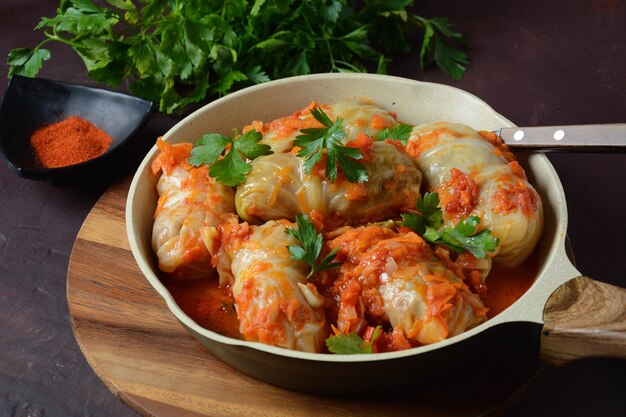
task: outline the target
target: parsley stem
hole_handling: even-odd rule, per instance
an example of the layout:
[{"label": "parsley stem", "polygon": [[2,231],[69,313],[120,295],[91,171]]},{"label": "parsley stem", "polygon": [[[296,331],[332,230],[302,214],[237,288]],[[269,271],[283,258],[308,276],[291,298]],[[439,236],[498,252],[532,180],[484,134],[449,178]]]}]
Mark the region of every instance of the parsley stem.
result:
[{"label": "parsley stem", "polygon": [[48,37],[42,41],[36,46],[33,49],[33,51],[37,51],[38,50],[47,43],[53,40],[55,40]]},{"label": "parsley stem", "polygon": [[409,17],[409,22],[411,22],[416,26],[421,28],[425,27],[427,23],[427,19],[417,15],[410,14]]},{"label": "parsley stem", "polygon": [[326,44],[331,65],[331,72],[339,71],[335,64],[334,58],[330,44],[328,36],[324,36],[324,41]]},{"label": "parsley stem", "polygon": [[349,62],[337,60],[336,62],[343,65],[348,68],[355,72],[361,72],[361,70],[357,67]]},{"label": "parsley stem", "polygon": [[70,40],[57,35],[55,34],[57,33],[44,32],[44,33],[48,38],[40,43],[35,49],[39,49],[42,45],[50,41],[57,41],[73,48],[84,48],[84,46]]}]

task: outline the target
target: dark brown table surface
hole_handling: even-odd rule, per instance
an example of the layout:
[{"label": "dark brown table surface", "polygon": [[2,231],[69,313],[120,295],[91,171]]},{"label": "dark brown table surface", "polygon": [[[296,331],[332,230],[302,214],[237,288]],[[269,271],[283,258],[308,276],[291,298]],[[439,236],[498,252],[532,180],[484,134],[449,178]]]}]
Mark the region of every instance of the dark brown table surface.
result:
[{"label": "dark brown table surface", "polygon": [[[132,150],[138,156],[112,176],[60,187],[18,178],[5,164],[0,164],[0,416],[134,416],[138,415],[112,395],[89,367],[79,349],[70,328],[66,298],[66,274],[72,245],[80,226],[99,196],[116,180],[131,174],[156,137],[169,129],[180,118],[155,114],[140,134]],[[462,1],[418,1],[418,12],[426,16],[445,15],[450,17],[468,40],[471,65],[462,81],[453,81],[434,69],[421,73],[416,53],[397,61],[390,68],[390,74],[458,86],[480,97],[519,126],[626,122],[626,3],[622,0],[570,0],[510,2],[492,0]],[[568,230],[579,270],[594,278],[626,287],[626,154],[550,154],[550,158],[560,176],[567,198],[570,218]],[[626,416],[626,361],[596,358],[550,369],[535,387],[507,416]],[[10,49],[35,45],[43,36],[31,30],[42,16],[52,16],[59,2],[40,0],[1,0],[0,9],[0,87],[0,94],[6,89],[6,55]],[[52,59],[45,64],[40,77],[91,84],[79,58],[67,48],[54,45]]]}]

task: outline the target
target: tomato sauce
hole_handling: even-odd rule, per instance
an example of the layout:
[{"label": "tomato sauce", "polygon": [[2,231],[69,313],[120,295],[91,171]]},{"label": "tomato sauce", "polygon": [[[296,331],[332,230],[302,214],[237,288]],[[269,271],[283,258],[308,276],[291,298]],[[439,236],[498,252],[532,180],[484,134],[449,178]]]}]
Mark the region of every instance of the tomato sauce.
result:
[{"label": "tomato sauce", "polygon": [[[200,326],[228,337],[240,339],[239,324],[233,298],[227,288],[219,288],[217,279],[198,279],[200,280],[176,281],[165,281],[165,285],[183,311]],[[516,267],[506,267],[494,264],[487,279],[488,295],[480,297],[489,310],[487,314],[488,319],[494,317],[510,306],[528,290],[536,278],[538,271],[538,257],[535,252],[524,264]]]},{"label": "tomato sauce", "polygon": [[219,288],[217,279],[199,279],[184,281],[168,281],[164,283],[166,287],[182,310],[192,319],[201,326],[220,334],[237,339],[241,338],[235,305],[229,290],[225,288]]},{"label": "tomato sauce", "polygon": [[530,287],[538,274],[539,264],[536,251],[524,264],[514,267],[506,267],[494,264],[487,278],[488,295],[482,297],[482,301],[489,310],[487,314],[488,318],[492,318],[507,308],[523,295]]}]

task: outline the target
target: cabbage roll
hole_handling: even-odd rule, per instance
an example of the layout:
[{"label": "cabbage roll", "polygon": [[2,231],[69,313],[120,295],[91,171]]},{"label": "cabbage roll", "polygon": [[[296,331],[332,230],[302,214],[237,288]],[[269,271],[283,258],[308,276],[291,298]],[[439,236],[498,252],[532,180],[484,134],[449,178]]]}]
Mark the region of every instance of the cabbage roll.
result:
[{"label": "cabbage roll", "polygon": [[362,161],[370,179],[363,183],[351,183],[341,176],[332,183],[314,170],[307,176],[304,171],[304,159],[290,153],[274,154],[260,157],[251,162],[252,167],[244,183],[237,187],[236,198],[237,212],[242,219],[255,224],[274,219],[287,219],[293,221],[297,213],[309,213],[314,210],[326,218],[337,219],[353,224],[359,222],[375,221],[397,217],[400,211],[412,208],[419,194],[422,175],[414,159],[405,152],[391,144],[383,142],[374,142],[370,150],[366,152]]},{"label": "cabbage roll", "polygon": [[495,134],[488,132],[477,132],[464,125],[449,123],[438,123],[417,126],[413,129],[406,148],[408,152],[416,158],[423,173],[425,186],[430,191],[438,192],[445,222],[454,225],[462,218],[477,216],[482,220],[479,227],[491,230],[492,235],[500,239],[500,244],[494,253],[494,262],[507,266],[515,266],[524,262],[532,252],[540,236],[543,223],[543,212],[541,199],[532,185],[528,182],[524,171],[510,151]]},{"label": "cabbage roll", "polygon": [[327,243],[329,248],[338,250],[336,260],[342,262],[338,276],[333,286],[334,297],[340,299],[338,313],[337,328],[344,333],[360,333],[366,325],[390,325],[394,334],[401,335],[414,345],[420,345],[434,343],[463,332],[485,321],[487,311],[478,295],[472,293],[460,278],[444,265],[422,238],[410,231],[397,232],[387,228],[375,226],[365,226],[349,230]]},{"label": "cabbage roll", "polygon": [[300,133],[300,129],[323,127],[310,113],[310,108],[320,107],[333,121],[340,117],[344,120],[343,124],[348,141],[356,139],[361,132],[375,139],[384,128],[398,124],[394,114],[379,108],[366,99],[357,100],[344,100],[334,104],[319,106],[314,102],[306,108],[298,111],[289,116],[280,118],[265,124],[260,121],[255,121],[244,128],[244,132],[250,129],[255,129],[263,134],[262,143],[269,145],[274,153],[289,152],[293,147],[293,142]]},{"label": "cabbage roll", "polygon": [[231,260],[231,268],[233,279],[231,286],[240,324],[240,331],[246,340],[307,352],[320,352],[329,333],[323,308],[324,297],[319,294],[315,286],[307,281],[308,266],[303,262],[292,258],[286,246],[298,244],[294,237],[285,233],[286,227],[293,225],[285,221],[270,221],[261,226],[250,226],[246,223],[223,224],[223,248]]},{"label": "cabbage roll", "polygon": [[210,178],[206,166],[198,168],[191,166],[187,161],[192,147],[191,143],[170,144],[160,139],[156,142],[160,152],[152,164],[152,169],[155,174],[162,172],[157,184],[159,198],[152,233],[152,247],[157,256],[159,269],[178,279],[194,279],[212,275],[220,242],[217,226],[221,223],[223,214],[235,212],[234,191]]}]

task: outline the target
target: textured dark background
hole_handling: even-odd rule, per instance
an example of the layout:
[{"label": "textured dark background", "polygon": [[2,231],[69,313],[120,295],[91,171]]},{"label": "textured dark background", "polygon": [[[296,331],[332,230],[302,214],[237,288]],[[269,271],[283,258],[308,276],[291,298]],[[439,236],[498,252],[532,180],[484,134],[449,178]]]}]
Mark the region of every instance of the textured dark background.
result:
[{"label": "textured dark background", "polygon": [[[131,174],[140,158],[159,135],[163,133],[179,119],[156,114],[142,131],[131,152],[137,155],[114,176],[62,187],[20,179],[3,164],[0,168],[0,417],[9,416],[138,416],[108,391],[86,363],[76,343],[69,324],[65,287],[66,272],[73,242],[86,215],[107,186],[120,177]],[[420,72],[416,53],[390,65],[391,74],[453,85],[477,95],[518,125],[546,125],[626,122],[626,3],[622,0],[557,0],[551,1],[442,0],[417,2],[417,11],[425,16],[448,15],[466,37],[472,64],[463,80],[455,82],[436,70]],[[624,253],[626,241],[626,154],[554,154],[549,156],[562,180],[568,202],[570,218],[569,233],[579,269],[594,278],[626,287]],[[548,371],[534,389],[506,416],[626,416],[626,361],[598,359],[583,361]],[[0,0],[0,80],[7,78],[6,54],[14,47],[34,46],[43,36],[31,30],[42,16],[51,16],[59,2],[40,0]],[[45,64],[40,77],[90,84],[79,58],[64,46],[53,46],[53,58]],[[0,81],[0,93],[4,92],[6,81]]]}]

